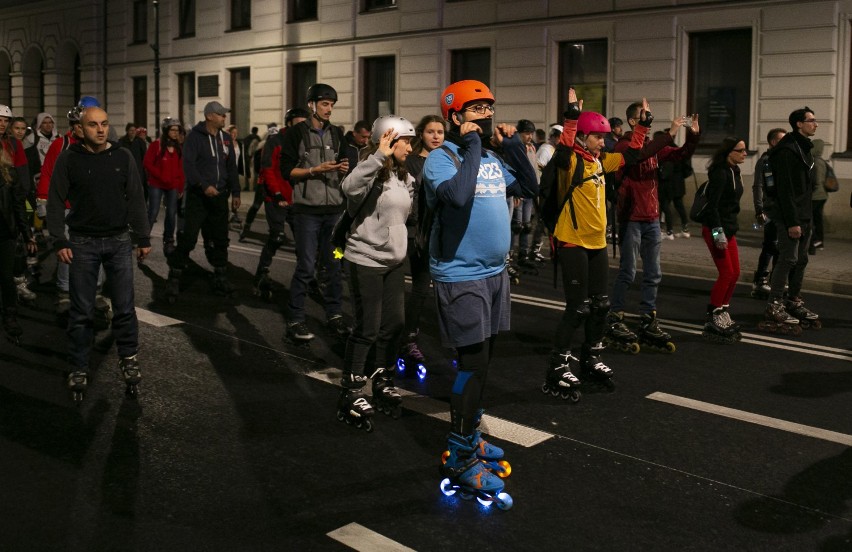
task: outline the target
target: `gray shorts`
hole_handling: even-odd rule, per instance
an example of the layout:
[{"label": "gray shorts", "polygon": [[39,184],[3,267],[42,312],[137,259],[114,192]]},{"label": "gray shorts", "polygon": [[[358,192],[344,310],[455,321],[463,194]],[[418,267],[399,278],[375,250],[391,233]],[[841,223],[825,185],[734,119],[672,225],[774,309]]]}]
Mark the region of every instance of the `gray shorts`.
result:
[{"label": "gray shorts", "polygon": [[471,345],[485,341],[500,331],[510,330],[510,289],[507,271],[505,270],[499,274],[485,279],[459,282],[434,282],[440,332],[442,345],[449,348]]}]

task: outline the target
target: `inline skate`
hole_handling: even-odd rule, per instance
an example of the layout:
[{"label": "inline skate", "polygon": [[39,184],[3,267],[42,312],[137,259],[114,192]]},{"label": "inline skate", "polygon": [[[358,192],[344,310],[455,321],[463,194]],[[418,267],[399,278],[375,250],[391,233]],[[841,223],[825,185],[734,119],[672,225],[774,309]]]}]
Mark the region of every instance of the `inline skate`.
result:
[{"label": "inline skate", "polygon": [[489,507],[493,504],[505,511],[512,507],[513,501],[510,495],[504,491],[505,485],[502,480],[488,469],[476,455],[475,435],[463,436],[456,433],[449,433],[447,440],[447,459],[440,467],[440,472],[443,478],[440,484],[440,489],[445,496],[451,496],[457,493],[463,500],[470,500],[475,497],[483,506]]},{"label": "inline skate", "polygon": [[98,292],[95,299],[95,326],[99,329],[105,329],[110,327],[114,315],[112,307],[112,303],[110,298]]},{"label": "inline skate", "polygon": [[764,313],[765,319],[758,323],[758,329],[772,333],[778,333],[786,335],[797,336],[801,335],[802,329],[799,320],[788,313],[781,299],[775,299],[769,302]]},{"label": "inline skate", "polygon": [[243,226],[243,222],[239,215],[237,210],[232,210],[232,215],[229,220],[229,226],[231,230],[238,232],[242,230]]},{"label": "inline skate", "polygon": [[757,270],[754,274],[754,278],[752,286],[751,297],[757,299],[765,301],[769,299],[771,288],[768,281],[769,273],[767,272],[758,273]]},{"label": "inline skate", "polygon": [[337,314],[329,317],[326,324],[326,331],[332,336],[344,342],[349,336],[351,332],[351,328],[346,324],[342,315]]},{"label": "inline skate", "polygon": [[254,282],[253,293],[263,301],[269,303],[272,299],[272,282],[269,276],[269,269],[265,267],[258,269]]},{"label": "inline skate", "polygon": [[169,271],[165,293],[168,304],[176,304],[180,291],[180,281],[182,270],[178,269],[172,268]]},{"label": "inline skate", "polygon": [[737,331],[732,328],[730,323],[726,317],[726,311],[721,307],[716,307],[707,312],[707,318],[702,332],[702,336],[711,341],[721,343],[734,343],[741,337]]},{"label": "inline skate", "polygon": [[805,307],[803,299],[799,296],[795,296],[788,298],[785,302],[785,308],[788,314],[798,320],[802,329],[811,329],[818,330],[822,328],[822,323],[819,319],[819,315]]},{"label": "inline skate", "polygon": [[741,330],[741,324],[732,320],[729,311],[729,305],[722,305],[722,315],[728,327],[734,334],[734,336],[738,341],[742,339]]},{"label": "inline skate", "polygon": [[562,350],[553,350],[551,353],[546,374],[546,380],[541,388],[542,392],[546,394],[549,393],[554,396],[560,396],[565,400],[569,399],[574,403],[578,402],[581,397],[580,387],[582,382],[574,375],[573,371],[579,367],[579,361],[572,353],[570,349],[564,349]]},{"label": "inline skate", "polygon": [[75,370],[67,373],[66,385],[71,394],[72,400],[79,406],[84,399],[88,384],[88,380],[87,373],[83,370]]},{"label": "inline skate", "polygon": [[211,282],[212,286],[212,290],[214,294],[225,297],[231,297],[234,293],[234,289],[227,277],[227,267],[222,266],[218,267],[215,267]]},{"label": "inline skate", "polygon": [[310,332],[305,322],[292,322],[287,324],[285,336],[285,340],[296,346],[303,348],[310,348],[310,342],[314,339],[315,335]]},{"label": "inline skate", "polygon": [[[415,373],[420,380],[424,380],[427,374],[427,369],[425,365],[425,357],[419,348],[416,339],[419,332],[409,334],[407,343],[402,345],[397,363],[397,369],[401,375]],[[409,368],[415,368],[415,370],[409,370]]]},{"label": "inline skate", "polygon": [[607,327],[605,335],[603,339],[604,344],[615,349],[633,354],[638,354],[641,349],[638,336],[628,328],[624,321],[624,312],[618,312],[610,311],[607,315],[606,323]]},{"label": "inline skate", "polygon": [[[475,453],[478,459],[493,473],[497,475],[501,478],[505,478],[511,475],[512,469],[508,461],[504,460],[504,450],[486,441],[481,437],[482,433],[479,429],[484,411],[485,410],[481,409],[477,413],[474,422],[474,430],[472,442],[475,447]],[[443,454],[442,459],[442,463],[446,463],[450,453],[447,449]]]},{"label": "inline skate", "polygon": [[533,262],[537,264],[543,263],[546,259],[541,252],[542,242],[537,242],[529,252],[528,259]]},{"label": "inline skate", "polygon": [[519,285],[521,282],[520,275],[520,271],[514,260],[511,256],[507,256],[506,264],[506,268],[510,281],[511,285]]},{"label": "inline skate", "polygon": [[638,337],[640,345],[661,352],[672,353],[676,351],[675,345],[671,340],[671,335],[660,329],[658,324],[656,310],[649,313],[643,313],[640,318],[640,325]]},{"label": "inline skate", "polygon": [[30,290],[27,284],[27,279],[25,275],[14,277],[17,295],[19,301],[27,305],[31,305],[37,300],[37,294]]},{"label": "inline skate", "polygon": [[402,398],[393,383],[393,370],[385,368],[377,368],[371,376],[372,382],[372,389],[373,407],[377,410],[396,419],[400,418]]},{"label": "inline skate", "polygon": [[530,253],[525,250],[520,250],[516,258],[516,267],[522,274],[537,275],[539,274],[538,265],[532,257],[531,259]]},{"label": "inline skate", "polygon": [[602,361],[600,356],[605,348],[602,342],[591,344],[584,343],[581,349],[580,365],[581,379],[585,388],[588,383],[592,389],[603,390],[611,393],[615,388],[613,378],[613,371],[606,365]]},{"label": "inline skate", "polygon": [[341,382],[341,391],[338,402],[337,419],[360,429],[362,428],[367,432],[371,432],[373,428],[371,419],[374,414],[373,408],[368,400],[360,390],[366,385],[367,378],[362,375],[357,375],[350,373],[344,373]]},{"label": "inline skate", "polygon": [[20,345],[20,338],[23,333],[23,331],[17,319],[17,309],[10,307],[4,309],[2,317],[3,330],[8,340],[16,345]]},{"label": "inline skate", "polygon": [[141,372],[136,355],[129,357],[120,358],[118,366],[122,374],[123,380],[126,385],[125,393],[128,398],[136,398],[138,393],[138,385],[141,380]]}]

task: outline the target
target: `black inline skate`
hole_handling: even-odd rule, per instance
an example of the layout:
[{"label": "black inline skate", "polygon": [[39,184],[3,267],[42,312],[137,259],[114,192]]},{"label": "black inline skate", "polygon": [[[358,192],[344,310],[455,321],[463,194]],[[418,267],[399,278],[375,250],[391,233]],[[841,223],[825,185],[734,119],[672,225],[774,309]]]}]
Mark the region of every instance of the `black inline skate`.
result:
[{"label": "black inline skate", "polygon": [[752,286],[751,297],[757,299],[765,301],[769,299],[771,288],[768,281],[769,276],[769,272],[763,272],[761,273],[755,272]]},{"label": "black inline skate", "polygon": [[610,392],[616,388],[613,379],[613,372],[607,365],[602,362],[600,355],[605,350],[604,343],[600,342],[592,345],[584,343],[581,349],[580,364],[581,380],[585,389],[587,385],[594,389],[604,390]]},{"label": "black inline skate", "polygon": [[793,336],[798,336],[802,334],[802,329],[798,319],[790,315],[787,311],[781,299],[775,299],[769,302],[764,314],[765,319],[757,324],[759,330]]},{"label": "black inline skate", "polygon": [[400,418],[402,398],[394,385],[393,378],[393,370],[385,368],[377,368],[371,376],[372,382],[372,389],[373,407],[377,410],[396,419]]},{"label": "black inline skate", "polygon": [[399,357],[397,363],[397,369],[401,375],[412,374],[416,373],[420,381],[424,380],[427,374],[427,369],[425,365],[426,360],[416,341],[417,336],[419,332],[414,332],[408,336],[407,342],[401,346]]},{"label": "black inline skate", "polygon": [[475,497],[483,506],[489,507],[493,504],[504,511],[512,507],[513,501],[510,495],[504,491],[505,485],[501,479],[486,467],[476,454],[475,435],[463,436],[456,433],[449,433],[447,440],[447,448],[446,461],[440,466],[440,473],[444,478],[439,485],[443,494],[448,497],[457,494],[464,500],[470,500]]},{"label": "black inline skate", "polygon": [[530,256],[529,252],[525,250],[520,250],[516,258],[516,265],[518,269],[522,274],[535,275],[539,275],[539,265]]},{"label": "black inline skate", "polygon": [[315,335],[311,332],[309,330],[305,322],[293,322],[287,324],[285,336],[285,340],[296,346],[304,348],[308,348]]},{"label": "black inline skate", "polygon": [[628,328],[624,321],[624,313],[620,312],[610,311],[607,315],[606,322],[607,326],[605,335],[603,341],[606,346],[625,352],[632,354],[638,354],[641,349],[638,336]]},{"label": "black inline skate", "polygon": [[371,419],[374,414],[373,408],[368,400],[360,390],[366,385],[367,378],[362,375],[357,375],[350,373],[344,373],[341,382],[342,389],[339,397],[337,415],[338,421],[344,421],[349,425],[353,425],[359,429],[363,428],[367,432],[371,432],[373,428]]},{"label": "black inline skate", "polygon": [[166,284],[165,294],[168,304],[175,304],[178,298],[180,291],[180,281],[182,270],[179,269],[171,268],[168,274],[168,278]]},{"label": "black inline skate", "polygon": [[223,297],[231,297],[234,293],[234,289],[227,277],[227,267],[222,266],[220,267],[215,267],[211,282],[213,293]]},{"label": "black inline skate", "polygon": [[338,314],[329,317],[326,324],[326,330],[331,336],[343,341],[345,341],[349,336],[351,332],[351,327],[346,324],[342,315]]},{"label": "black inline skate", "polygon": [[661,352],[672,353],[676,351],[675,345],[671,340],[671,335],[660,329],[658,324],[656,310],[649,313],[643,313],[640,318],[640,325],[638,334],[640,346],[645,347]]},{"label": "black inline skate", "polygon": [[506,263],[506,268],[510,281],[511,285],[519,285],[521,282],[520,271],[517,265],[515,264],[513,259],[509,258]]},{"label": "black inline skate", "polygon": [[788,298],[785,302],[785,307],[788,314],[798,320],[803,329],[811,329],[818,330],[822,328],[822,323],[819,319],[819,315],[805,307],[803,299],[799,296],[795,296]]},{"label": "black inline skate", "polygon": [[125,393],[128,398],[136,398],[138,393],[138,385],[141,381],[141,370],[136,355],[129,357],[120,358],[118,366],[122,374],[123,380],[126,385]]},{"label": "black inline skate", "polygon": [[731,327],[726,311],[721,307],[715,307],[708,310],[707,317],[702,333],[703,337],[711,341],[721,343],[733,343],[737,341],[741,338],[738,331]]},{"label": "black inline skate", "polygon": [[542,392],[546,394],[549,393],[554,396],[560,396],[565,400],[569,399],[575,403],[579,401],[581,397],[580,387],[582,382],[574,375],[574,370],[579,369],[579,361],[572,353],[570,349],[564,349],[551,351],[546,376],[546,380],[541,388]]},{"label": "black inline skate", "polygon": [[237,209],[232,210],[232,215],[229,220],[229,228],[234,231],[239,232],[241,231],[243,226],[243,222],[239,215]]},{"label": "black inline skate", "polygon": [[9,341],[16,345],[20,345],[20,338],[23,334],[23,330],[17,319],[17,309],[12,307],[8,307],[3,310],[2,320],[4,333]]},{"label": "black inline skate", "polygon": [[257,274],[255,275],[253,291],[254,295],[258,297],[263,301],[269,303],[272,299],[272,282],[269,276],[269,270],[266,266],[258,269]]},{"label": "black inline skate", "polygon": [[529,260],[535,263],[539,264],[543,263],[546,259],[541,252],[542,243],[538,241],[529,252]]},{"label": "black inline skate", "polygon": [[66,385],[71,394],[72,399],[78,406],[84,399],[88,384],[88,380],[87,373],[82,370],[75,370],[67,373]]}]

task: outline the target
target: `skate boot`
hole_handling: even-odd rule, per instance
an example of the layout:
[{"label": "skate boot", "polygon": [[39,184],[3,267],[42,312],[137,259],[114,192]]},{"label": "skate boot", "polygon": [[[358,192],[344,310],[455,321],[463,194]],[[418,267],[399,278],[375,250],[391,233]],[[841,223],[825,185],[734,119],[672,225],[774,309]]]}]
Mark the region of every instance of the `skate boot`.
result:
[{"label": "skate boot", "polygon": [[20,345],[20,338],[23,333],[22,327],[20,325],[17,320],[17,308],[9,307],[4,309],[2,317],[3,330],[10,342],[14,343],[16,345]]},{"label": "skate boot", "polygon": [[425,365],[425,357],[420,350],[416,342],[417,332],[408,335],[408,342],[402,345],[397,363],[397,368],[401,375],[412,372],[406,370],[411,367],[415,367],[417,376],[421,381],[425,379],[427,372]]},{"label": "skate boot", "polygon": [[611,311],[607,314],[606,323],[607,327],[603,342],[606,346],[625,352],[633,354],[638,354],[641,348],[638,341],[638,336],[628,328],[624,321],[624,312],[619,312]]},{"label": "skate boot", "polygon": [[546,374],[546,380],[541,388],[542,392],[546,394],[549,393],[555,397],[560,396],[565,400],[569,399],[575,403],[579,401],[581,397],[580,387],[582,382],[574,375],[573,371],[578,369],[579,365],[579,361],[572,353],[570,349],[563,350],[553,350],[550,355],[548,368]]},{"label": "skate boot", "polygon": [[242,230],[242,220],[239,216],[238,211],[234,210],[230,219],[229,222],[230,229],[239,232]]},{"label": "skate boot", "polygon": [[225,297],[231,297],[234,293],[234,289],[227,277],[227,267],[221,266],[223,267],[215,267],[212,282],[212,286],[214,294]]},{"label": "skate boot", "polygon": [[87,373],[82,370],[75,370],[68,373],[66,381],[66,385],[71,394],[72,399],[78,406],[84,398],[88,383]]},{"label": "skate boot", "polygon": [[726,313],[722,307],[715,307],[711,309],[708,309],[707,318],[702,332],[702,336],[711,341],[721,343],[733,343],[737,341],[738,332],[732,329],[727,317],[725,315]]},{"label": "skate boot", "polygon": [[30,305],[37,299],[37,294],[30,290],[27,284],[27,279],[25,275],[14,277],[18,299],[21,302]]},{"label": "skate boot", "polygon": [[469,500],[476,498],[484,506],[488,507],[495,503],[501,510],[507,510],[512,507],[513,501],[510,495],[504,492],[505,485],[501,479],[486,468],[476,455],[476,447],[473,442],[474,434],[466,437],[455,433],[449,433],[447,441],[447,448],[448,452],[446,462],[441,465],[440,472],[444,478],[440,484],[440,489],[445,496],[451,496],[457,493],[462,499]]},{"label": "skate boot", "polygon": [[799,320],[788,313],[781,299],[777,298],[768,303],[764,315],[766,319],[758,323],[758,329],[772,333],[777,333],[794,336],[800,336],[802,331]]},{"label": "skate boot", "polygon": [[122,373],[123,379],[126,385],[125,393],[128,398],[136,398],[138,391],[137,387],[141,380],[141,372],[136,355],[130,357],[120,358],[118,366]]},{"label": "skate boot", "polygon": [[285,339],[295,345],[302,347],[309,347],[310,341],[314,339],[315,335],[310,332],[305,322],[296,322],[288,323],[285,336]]},{"label": "skate boot", "polygon": [[346,340],[351,332],[351,328],[346,325],[342,315],[338,314],[329,317],[326,324],[326,329],[332,336],[342,340]]},{"label": "skate boot", "polygon": [[166,285],[165,295],[168,303],[172,304],[176,303],[178,297],[180,292],[180,281],[182,270],[173,268],[169,269],[168,279]]},{"label": "skate boot", "polygon": [[374,373],[370,376],[372,380],[372,403],[374,408],[387,415],[389,415],[394,419],[398,419],[401,414],[401,405],[402,399],[393,383],[393,370],[385,368],[377,368]]},{"label": "skate boot", "polygon": [[259,268],[255,277],[253,291],[254,295],[260,298],[265,302],[269,303],[272,299],[272,286],[271,280],[269,277],[269,270],[266,266],[262,268]]},{"label": "skate boot", "polygon": [[525,250],[521,250],[518,255],[516,264],[519,270],[524,274],[538,275],[538,265],[534,261],[530,259],[529,253]]},{"label": "skate boot", "polygon": [[541,253],[542,242],[539,242],[533,246],[529,253],[529,260],[533,262],[538,264],[543,263],[546,259]]},{"label": "skate boot", "polygon": [[675,352],[676,348],[674,344],[671,340],[671,335],[665,332],[660,329],[657,321],[656,310],[651,312],[642,314],[640,318],[639,339],[640,345],[657,351],[671,353]]},{"label": "skate boot", "polygon": [[588,383],[595,388],[609,392],[613,391],[615,387],[613,380],[613,371],[601,361],[600,355],[605,349],[604,344],[600,342],[593,345],[583,344],[581,351],[580,364],[581,377],[584,384]]},{"label": "skate boot", "polygon": [[39,262],[38,257],[34,255],[30,256],[28,255],[26,259],[26,269],[28,281],[28,284],[39,283],[41,274],[41,266]]},{"label": "skate boot", "polygon": [[789,315],[799,320],[800,324],[803,329],[813,329],[818,330],[822,328],[822,324],[819,319],[819,315],[813,312],[804,306],[804,301],[800,296],[788,297],[785,303],[785,307]]},{"label": "skate boot", "polygon": [[755,271],[751,294],[752,298],[763,300],[768,300],[771,290],[768,281],[768,272],[759,273]]},{"label": "skate boot", "polygon": [[340,383],[342,388],[338,403],[337,420],[344,421],[349,425],[353,425],[358,428],[362,428],[367,432],[371,432],[373,428],[371,418],[374,413],[374,411],[368,400],[360,390],[366,385],[367,378],[362,375],[357,375],[350,373],[344,373]]},{"label": "skate boot", "polygon": [[722,305],[723,315],[724,319],[727,324],[729,329],[733,334],[735,338],[739,341],[742,337],[741,333],[741,324],[738,323],[732,320],[729,311],[729,305]]},{"label": "skate boot", "polygon": [[104,329],[110,327],[113,316],[113,312],[111,299],[98,292],[95,299],[95,307],[96,319],[95,323],[98,328]]},{"label": "skate boot", "polygon": [[[501,478],[506,478],[511,474],[512,468],[508,461],[504,460],[504,453],[503,449],[492,444],[483,439],[480,429],[484,409],[479,409],[474,422],[474,430],[472,443],[475,447],[476,456],[481,460],[486,467]],[[445,456],[449,457],[449,451],[447,451]]]}]

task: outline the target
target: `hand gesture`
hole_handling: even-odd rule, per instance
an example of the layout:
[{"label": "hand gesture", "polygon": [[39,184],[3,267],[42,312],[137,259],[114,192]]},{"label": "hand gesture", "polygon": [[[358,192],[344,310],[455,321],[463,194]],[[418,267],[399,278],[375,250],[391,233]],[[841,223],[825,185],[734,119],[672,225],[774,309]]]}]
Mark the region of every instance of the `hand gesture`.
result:
[{"label": "hand gesture", "polygon": [[481,128],[476,124],[472,122],[464,122],[460,127],[459,133],[463,136],[472,132],[477,133],[481,133]]},{"label": "hand gesture", "polygon": [[491,138],[491,143],[494,147],[498,147],[501,145],[504,138],[511,138],[517,130],[513,125],[502,123],[494,127],[494,131]]},{"label": "hand gesture", "polygon": [[[642,99],[642,106],[639,118],[641,121],[645,121],[651,114],[651,110],[650,105],[646,98],[644,96]],[[678,127],[682,126],[682,121],[678,126]]]},{"label": "hand gesture", "polygon": [[393,149],[391,145],[398,135],[398,134],[393,128],[389,128],[381,137],[377,149],[387,157],[389,157],[392,155]]},{"label": "hand gesture", "polygon": [[695,113],[696,114],[692,114],[692,126],[688,127],[691,132],[697,135],[700,131],[699,122],[699,114]]},{"label": "hand gesture", "polygon": [[576,103],[581,111],[582,111],[583,102],[582,98],[578,100],[575,89],[570,86],[568,94],[568,105]]}]

